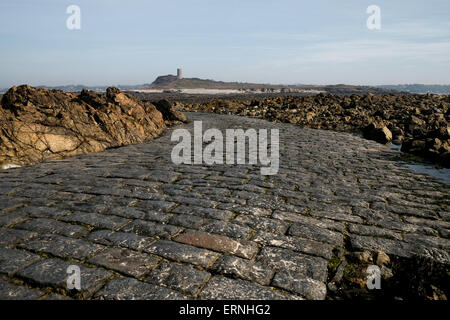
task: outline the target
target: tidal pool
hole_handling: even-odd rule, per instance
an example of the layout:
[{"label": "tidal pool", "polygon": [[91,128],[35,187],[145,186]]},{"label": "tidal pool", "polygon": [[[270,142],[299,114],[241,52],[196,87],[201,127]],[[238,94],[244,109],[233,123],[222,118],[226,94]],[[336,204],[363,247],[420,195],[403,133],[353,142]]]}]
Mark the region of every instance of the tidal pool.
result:
[{"label": "tidal pool", "polygon": [[[433,177],[442,182],[450,186],[450,168],[438,168],[434,165],[425,163],[410,161],[407,162],[401,161],[402,165],[403,165],[419,173],[426,174]],[[401,149],[401,145],[391,144],[390,143],[389,148],[393,150],[400,151]]]}]

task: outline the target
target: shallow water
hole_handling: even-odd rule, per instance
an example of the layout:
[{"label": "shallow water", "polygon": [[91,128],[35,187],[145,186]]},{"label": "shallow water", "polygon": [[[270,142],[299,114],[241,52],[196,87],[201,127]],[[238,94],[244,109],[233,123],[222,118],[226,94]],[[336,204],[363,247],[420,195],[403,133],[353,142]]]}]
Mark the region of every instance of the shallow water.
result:
[{"label": "shallow water", "polygon": [[[448,185],[450,185],[450,169],[446,168],[439,168],[439,169],[430,164],[418,163],[401,163],[405,166],[411,169],[416,172],[429,175],[444,183]],[[393,150],[400,151],[401,149],[401,145],[389,144],[389,148]]]},{"label": "shallow water", "polygon": [[400,151],[401,150],[401,146],[403,145],[390,144],[389,147],[392,151],[393,150]]},{"label": "shallow water", "polygon": [[404,163],[403,165],[419,173],[427,174],[448,185],[450,185],[450,169],[448,168],[444,168],[438,169],[431,165],[415,163]]}]

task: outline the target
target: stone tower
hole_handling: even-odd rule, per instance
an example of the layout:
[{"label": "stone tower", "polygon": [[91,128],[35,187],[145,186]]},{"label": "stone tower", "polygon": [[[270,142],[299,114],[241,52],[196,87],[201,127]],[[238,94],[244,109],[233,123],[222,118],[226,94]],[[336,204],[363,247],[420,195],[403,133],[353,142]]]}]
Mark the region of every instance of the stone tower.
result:
[{"label": "stone tower", "polygon": [[182,69],[180,68],[178,68],[177,71],[177,79],[181,80],[182,79],[183,79],[182,73]]}]

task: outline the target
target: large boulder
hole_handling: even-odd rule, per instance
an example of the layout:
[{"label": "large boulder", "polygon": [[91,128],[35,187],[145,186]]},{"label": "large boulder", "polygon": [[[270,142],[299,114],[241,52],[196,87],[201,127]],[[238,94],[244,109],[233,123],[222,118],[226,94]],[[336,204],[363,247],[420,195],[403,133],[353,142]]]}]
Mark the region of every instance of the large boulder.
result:
[{"label": "large boulder", "polygon": [[101,151],[107,148],[140,143],[147,139],[153,138],[159,135],[166,126],[162,113],[152,104],[135,99],[115,88],[108,88],[106,94],[83,90],[79,95],[58,90],[37,89],[26,85],[12,87],[2,98],[0,108],[0,165],[22,165],[31,164],[50,159],[57,159],[78,154]]},{"label": "large boulder", "polygon": [[380,123],[373,122],[366,126],[363,130],[363,134],[366,139],[374,140],[380,143],[386,144],[387,143],[391,141],[392,141],[392,133],[382,122]]},{"label": "large boulder", "polygon": [[175,123],[186,122],[187,120],[184,114],[180,111],[176,110],[176,108],[167,100],[163,99],[155,103],[156,108],[161,112],[165,120],[171,124]]},{"label": "large boulder", "polygon": [[401,151],[406,152],[420,156],[434,161],[440,164],[445,167],[450,168],[450,139],[442,141],[439,139],[430,137],[426,139],[408,139],[402,144]]}]

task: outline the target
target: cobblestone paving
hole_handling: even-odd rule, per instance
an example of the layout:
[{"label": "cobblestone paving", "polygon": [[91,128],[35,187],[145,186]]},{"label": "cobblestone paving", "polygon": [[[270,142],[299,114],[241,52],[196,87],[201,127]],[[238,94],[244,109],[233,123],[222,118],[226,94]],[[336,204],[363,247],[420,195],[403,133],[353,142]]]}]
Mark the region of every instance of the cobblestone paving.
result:
[{"label": "cobblestone paving", "polygon": [[[408,258],[419,254],[449,264],[450,236],[449,188],[427,176],[416,173],[389,159],[390,153],[385,147],[350,134],[299,128],[294,126],[235,116],[189,113],[189,120],[203,120],[203,128],[280,128],[280,172],[274,176],[260,176],[260,167],[249,165],[174,165],[169,158],[174,144],[170,142],[171,128],[163,136],[148,143],[0,172],[0,299],[6,299],[270,299],[324,299],[327,293],[328,261],[346,250],[382,250],[388,254]],[[81,292],[66,289],[68,265],[79,265],[81,270]],[[192,122],[182,127],[194,130]]]}]

